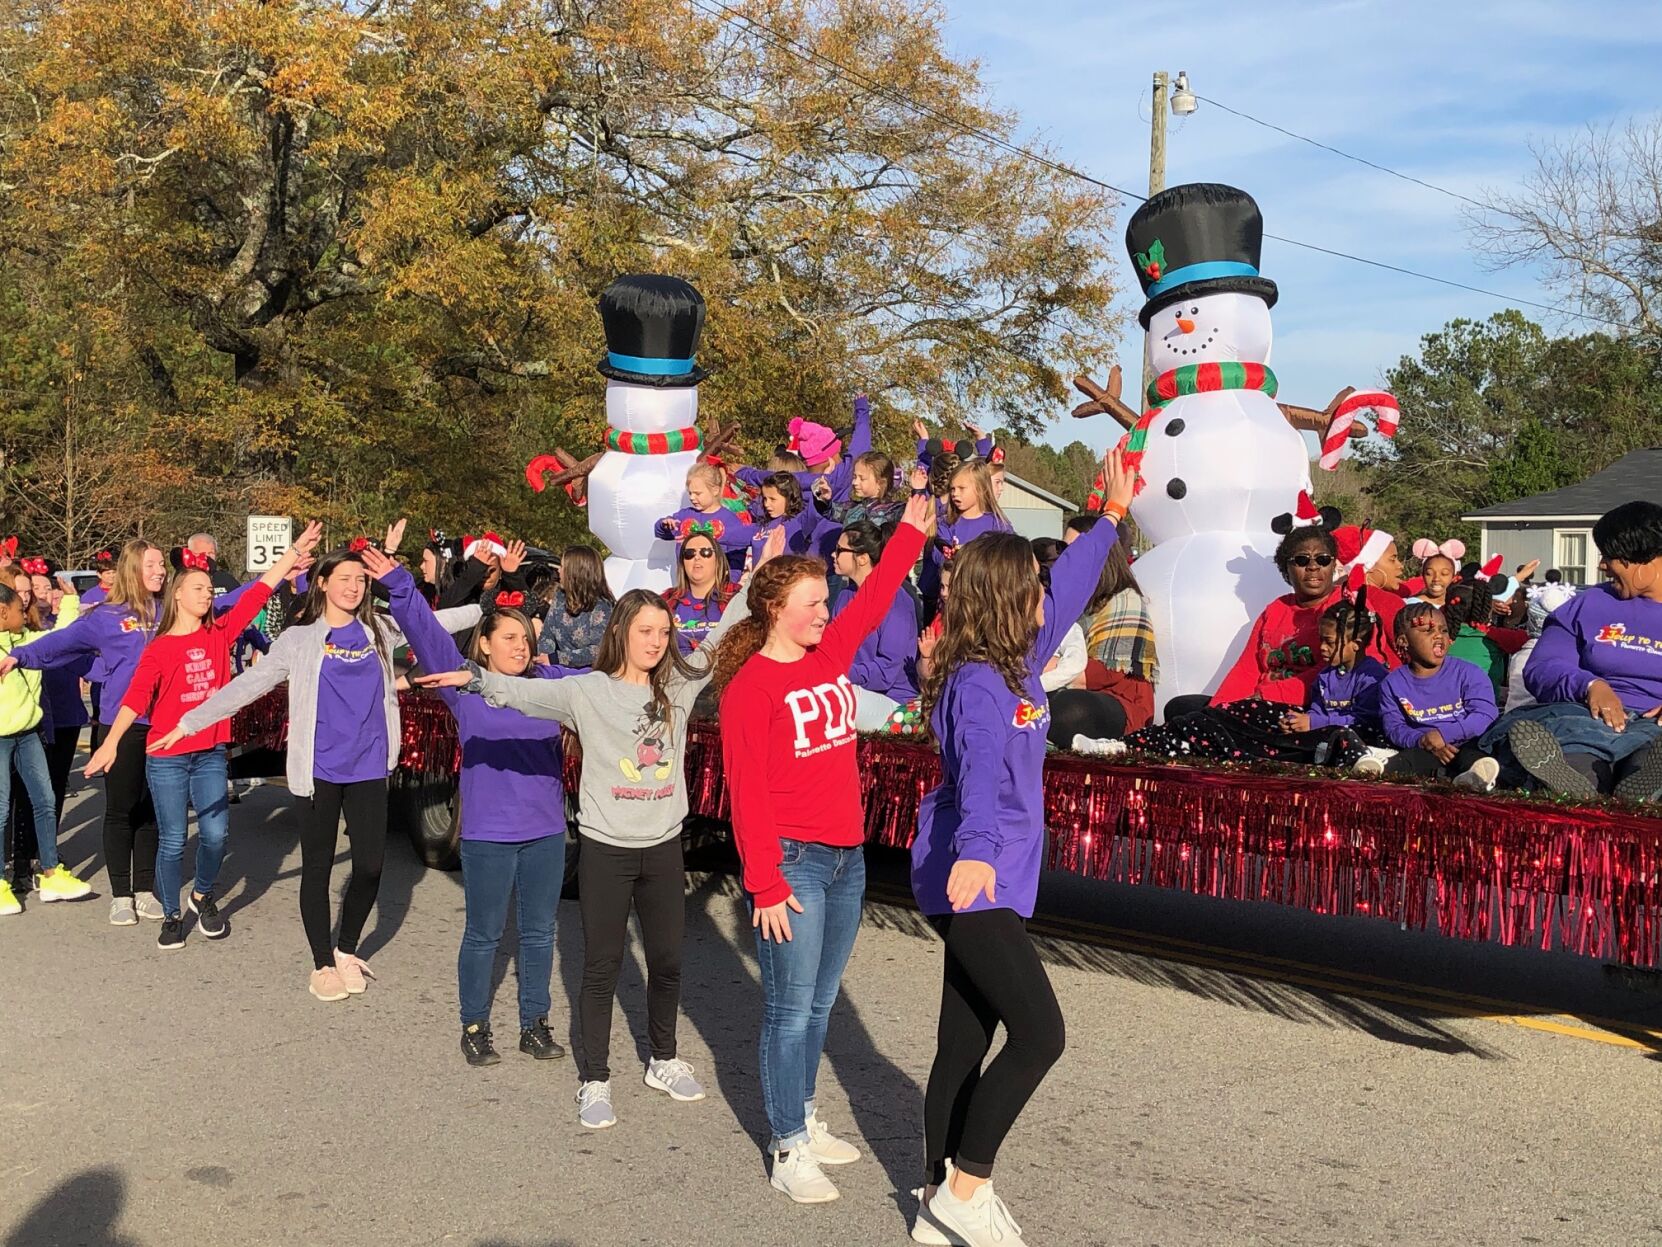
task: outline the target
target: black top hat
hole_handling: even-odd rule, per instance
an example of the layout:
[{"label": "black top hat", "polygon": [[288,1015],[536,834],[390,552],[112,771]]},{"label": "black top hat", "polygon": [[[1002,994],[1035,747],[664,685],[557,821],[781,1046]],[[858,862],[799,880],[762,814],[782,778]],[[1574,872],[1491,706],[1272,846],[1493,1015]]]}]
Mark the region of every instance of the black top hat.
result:
[{"label": "black top hat", "polygon": [[662,388],[695,386],[708,375],[708,370],[696,366],[695,356],[705,316],[704,299],[692,285],[682,279],[660,275],[626,275],[611,282],[597,302],[603,322],[608,351],[597,367],[604,376],[619,381]]},{"label": "black top hat", "polygon": [[1126,240],[1146,301],[1138,319],[1145,330],[1155,312],[1179,300],[1215,293],[1236,292],[1256,295],[1273,307],[1279,294],[1274,283],[1258,274],[1263,231],[1261,214],[1254,200],[1242,190],[1219,184],[1198,183],[1175,186],[1153,196],[1136,210],[1127,226]]}]

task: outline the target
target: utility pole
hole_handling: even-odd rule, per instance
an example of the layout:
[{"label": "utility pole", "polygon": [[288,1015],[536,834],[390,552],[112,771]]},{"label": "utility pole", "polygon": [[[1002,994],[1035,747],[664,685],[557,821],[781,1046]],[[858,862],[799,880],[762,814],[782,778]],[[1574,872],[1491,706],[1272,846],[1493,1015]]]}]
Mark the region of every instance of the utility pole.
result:
[{"label": "utility pole", "polygon": [[1166,71],[1156,71],[1153,76],[1152,120],[1148,192],[1150,198],[1165,188],[1167,135],[1168,75]]}]

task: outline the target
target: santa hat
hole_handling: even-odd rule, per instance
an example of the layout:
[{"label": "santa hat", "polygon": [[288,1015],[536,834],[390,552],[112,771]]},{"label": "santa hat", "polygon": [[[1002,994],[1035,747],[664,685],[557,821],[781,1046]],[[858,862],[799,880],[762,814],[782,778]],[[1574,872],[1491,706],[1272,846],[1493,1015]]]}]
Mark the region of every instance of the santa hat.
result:
[{"label": "santa hat", "polygon": [[788,449],[800,455],[809,466],[840,456],[843,444],[833,430],[825,426],[797,417],[790,421],[788,427],[789,432]]},{"label": "santa hat", "polygon": [[464,536],[462,540],[463,546],[463,559],[482,558],[487,554],[493,554],[500,558],[506,554],[506,543],[495,531],[488,531],[482,537]]},{"label": "santa hat", "polygon": [[1337,508],[1327,507],[1318,509],[1307,492],[1299,490],[1295,511],[1277,516],[1271,522],[1271,530],[1279,535],[1285,536],[1297,527],[1315,527],[1335,531],[1341,516]]},{"label": "santa hat", "polygon": [[1352,566],[1360,566],[1365,572],[1373,568],[1394,541],[1394,536],[1386,532],[1355,525],[1344,525],[1333,532],[1340,562],[1347,574]]},{"label": "santa hat", "polygon": [[1487,581],[1493,578],[1502,568],[1504,561],[1503,555],[1497,554],[1481,566],[1475,575],[1475,579]]}]

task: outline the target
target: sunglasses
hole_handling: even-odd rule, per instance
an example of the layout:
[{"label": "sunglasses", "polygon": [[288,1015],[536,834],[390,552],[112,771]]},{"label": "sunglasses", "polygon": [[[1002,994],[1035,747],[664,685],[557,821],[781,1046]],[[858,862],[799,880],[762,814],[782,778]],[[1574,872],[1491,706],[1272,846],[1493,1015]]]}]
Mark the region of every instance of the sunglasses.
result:
[{"label": "sunglasses", "polygon": [[833,550],[833,555],[854,555],[855,553],[851,548],[840,545],[836,545]]},{"label": "sunglasses", "polygon": [[1331,566],[1335,561],[1335,556],[1323,553],[1321,554],[1299,554],[1291,557],[1290,564],[1302,569],[1312,567],[1325,568]]},{"label": "sunglasses", "polygon": [[695,559],[715,558],[714,548],[703,548],[699,549],[687,548],[682,550],[681,557],[682,561],[689,561]]}]

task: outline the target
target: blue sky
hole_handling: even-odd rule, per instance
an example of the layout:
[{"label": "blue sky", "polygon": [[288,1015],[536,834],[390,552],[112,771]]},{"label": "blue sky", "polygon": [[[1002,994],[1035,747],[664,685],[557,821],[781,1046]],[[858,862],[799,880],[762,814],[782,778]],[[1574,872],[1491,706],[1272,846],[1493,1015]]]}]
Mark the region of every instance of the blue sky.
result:
[{"label": "blue sky", "polygon": [[[1020,115],[1020,141],[1048,144],[1058,158],[1116,185],[1146,192],[1151,73],[1186,70],[1196,93],[1349,152],[1480,199],[1485,188],[1516,189],[1534,164],[1529,144],[1654,111],[1662,52],[1662,4],[1346,0],[1197,5],[1074,0],[946,0],[945,41],[956,56],[976,59],[993,104]],[[1188,119],[1170,118],[1167,184],[1217,180],[1244,188],[1259,201],[1267,231],[1549,304],[1560,301],[1530,270],[1488,271],[1476,257],[1459,202],[1297,142],[1203,103]],[[1280,287],[1273,361],[1284,400],[1320,407],[1344,384],[1371,385],[1421,338],[1455,317],[1482,318],[1509,303],[1265,241],[1262,270]],[[1058,410],[1048,436],[1058,444],[1079,437],[1100,448],[1113,433],[1106,418],[1077,423]],[[1120,358],[1132,389],[1140,368],[1141,336],[1131,314]],[[1137,285],[1120,249],[1121,311],[1135,313]],[[1558,331],[1585,327],[1524,309]],[[1117,239],[1134,205],[1118,210]]]}]

